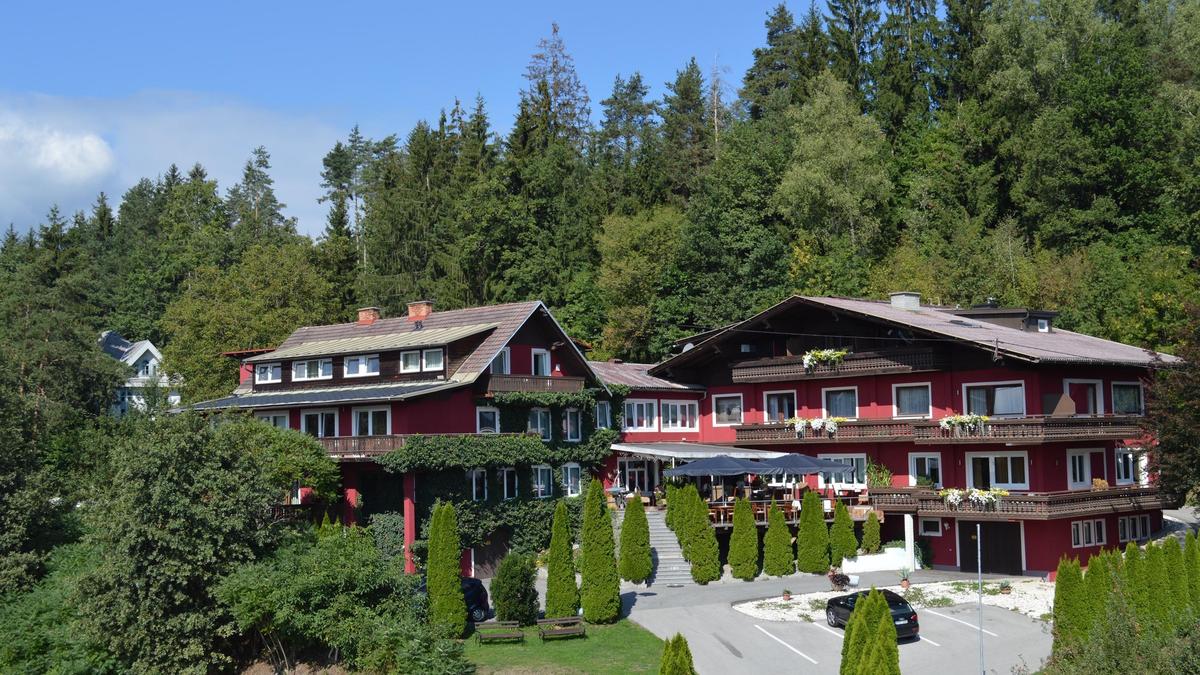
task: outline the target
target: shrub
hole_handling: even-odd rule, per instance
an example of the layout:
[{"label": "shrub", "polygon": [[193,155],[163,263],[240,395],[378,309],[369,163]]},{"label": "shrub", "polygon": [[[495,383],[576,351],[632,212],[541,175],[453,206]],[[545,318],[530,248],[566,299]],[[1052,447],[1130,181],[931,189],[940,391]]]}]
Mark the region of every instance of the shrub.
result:
[{"label": "shrub", "polygon": [[675,515],[678,510],[676,497],[679,493],[679,489],[672,483],[666,484],[666,498],[667,504],[666,511],[664,515],[664,522],[667,527],[673,531],[675,527],[674,523]]},{"label": "shrub", "polygon": [[[885,598],[874,587],[867,595],[859,597],[849,617],[843,637],[840,671],[841,675],[857,675],[865,670],[869,672],[869,668],[874,664],[874,655],[870,653],[874,648],[873,636],[876,632],[880,617],[891,618]],[[894,640],[895,633],[893,625],[892,635]]]},{"label": "shrub", "polygon": [[877,553],[880,549],[880,523],[876,512],[872,510],[868,515],[867,519],[864,525],[861,547],[868,553]]},{"label": "shrub", "polygon": [[1168,599],[1173,595],[1171,583],[1167,576],[1168,572],[1163,545],[1152,544],[1147,546],[1145,558],[1143,595],[1148,599],[1144,608],[1145,616],[1155,625],[1162,629],[1172,624],[1174,619],[1172,615],[1174,609]]},{"label": "shrub", "polygon": [[859,544],[854,531],[854,527],[847,508],[842,502],[838,501],[835,506],[834,521],[830,529],[829,538],[830,560],[833,565],[839,567],[843,564],[843,559],[856,557]]},{"label": "shrub", "polygon": [[791,534],[782,510],[772,502],[768,517],[768,526],[764,541],[764,568],[767,574],[774,576],[786,576],[795,573],[795,556],[791,539]]},{"label": "shrub", "polygon": [[735,502],[733,517],[733,527],[730,539],[728,556],[733,577],[747,581],[752,581],[758,575],[759,547],[758,529],[750,502],[739,497]]},{"label": "shrub", "polygon": [[1085,637],[1098,622],[1103,621],[1103,614],[1112,586],[1112,578],[1108,561],[1108,555],[1101,553],[1091,557],[1083,579],[1083,589],[1082,593],[1083,609],[1081,616],[1080,634]]},{"label": "shrub", "polygon": [[517,553],[509,553],[501,561],[490,587],[491,595],[495,610],[496,618],[501,621],[516,621],[525,626],[535,624],[538,616],[538,598],[535,586],[536,571],[531,557]]},{"label": "shrub", "polygon": [[676,495],[677,508],[674,518],[674,529],[685,559],[691,561],[691,555],[692,543],[696,536],[695,527],[695,519],[690,515],[697,503],[701,501],[698,493],[694,485],[690,484],[677,490]]},{"label": "shrub", "polygon": [[1190,600],[1194,612],[1200,617],[1200,545],[1193,533],[1189,531],[1186,536],[1184,550],[1184,565],[1189,578]]},{"label": "shrub", "polygon": [[610,515],[605,503],[601,481],[591,481],[586,495],[581,538],[582,557],[581,602],[585,619],[592,623],[610,623],[619,618],[620,609],[619,581],[614,553],[613,531]]},{"label": "shrub", "polygon": [[681,634],[677,634],[666,641],[664,648],[659,670],[659,675],[695,675],[695,669],[690,649],[686,640]]},{"label": "shrub", "polygon": [[1186,615],[1190,609],[1191,597],[1190,581],[1184,563],[1183,553],[1178,537],[1170,536],[1164,539],[1160,545],[1163,550],[1164,563],[1166,573],[1165,578],[1168,583],[1173,585],[1174,589],[1159,600],[1168,599],[1172,602],[1167,603],[1175,606],[1170,615],[1177,618]]},{"label": "shrub", "polygon": [[1145,619],[1148,613],[1150,599],[1146,592],[1147,584],[1145,577],[1146,562],[1142,550],[1136,543],[1131,541],[1127,544],[1124,555],[1122,580],[1129,596],[1129,603],[1141,619]]},{"label": "shrub", "polygon": [[621,530],[620,545],[619,570],[621,578],[634,583],[641,583],[650,577],[653,570],[648,524],[643,501],[636,495],[630,497],[627,503]]},{"label": "shrub", "polygon": [[[897,642],[897,634],[894,622],[886,603],[881,597],[883,608],[876,621],[874,629],[871,666],[869,671],[870,675],[901,675]],[[860,673],[864,671],[860,667]]]},{"label": "shrub", "polygon": [[797,538],[797,566],[800,571],[812,573],[825,573],[830,566],[828,536],[828,531],[825,524],[821,501],[815,491],[808,491],[803,500]]},{"label": "shrub", "polygon": [[720,579],[722,571],[719,555],[719,548],[715,535],[715,530],[709,519],[707,507],[693,487],[689,492],[691,502],[686,511],[689,546],[689,560],[693,580],[700,585]]},{"label": "shrub", "polygon": [[579,593],[576,582],[572,543],[565,501],[560,500],[556,506],[553,520],[551,542],[547,565],[546,618],[557,618],[577,616],[579,608]]},{"label": "shrub", "polygon": [[402,513],[396,512],[384,512],[374,514],[370,517],[369,530],[376,547],[386,559],[402,559],[404,552],[404,518]]},{"label": "shrub", "polygon": [[464,634],[466,627],[466,608],[460,580],[461,560],[461,547],[457,530],[457,520],[453,504],[435,504],[430,528],[428,561],[426,571],[430,608],[429,619],[437,634],[449,638],[459,638]]},{"label": "shrub", "polygon": [[1059,563],[1056,576],[1053,607],[1054,627],[1053,652],[1074,647],[1083,635],[1083,630],[1087,623],[1085,617],[1087,608],[1079,562],[1076,558],[1068,559],[1064,556]]}]

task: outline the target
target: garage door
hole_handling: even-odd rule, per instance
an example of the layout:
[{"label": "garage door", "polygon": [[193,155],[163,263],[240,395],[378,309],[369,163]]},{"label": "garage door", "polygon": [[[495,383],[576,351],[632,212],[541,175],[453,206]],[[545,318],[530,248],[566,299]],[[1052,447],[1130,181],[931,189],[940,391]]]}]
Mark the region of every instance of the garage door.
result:
[{"label": "garage door", "polygon": [[[1021,536],[1019,523],[983,521],[978,523],[981,527],[982,571],[990,573],[1013,574],[1022,574],[1021,557]],[[975,572],[977,568],[977,558],[976,521],[959,520],[958,524],[961,571]]]}]

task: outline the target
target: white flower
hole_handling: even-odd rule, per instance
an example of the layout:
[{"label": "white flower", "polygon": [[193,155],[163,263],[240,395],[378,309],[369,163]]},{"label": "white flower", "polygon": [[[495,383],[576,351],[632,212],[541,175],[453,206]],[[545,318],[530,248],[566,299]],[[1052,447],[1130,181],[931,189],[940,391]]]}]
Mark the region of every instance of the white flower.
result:
[{"label": "white flower", "polygon": [[835,434],[838,428],[838,424],[836,420],[830,419],[825,422],[825,428],[829,434]]},{"label": "white flower", "polygon": [[815,418],[810,421],[811,426],[814,431],[820,431],[824,426],[827,421],[823,418]]}]

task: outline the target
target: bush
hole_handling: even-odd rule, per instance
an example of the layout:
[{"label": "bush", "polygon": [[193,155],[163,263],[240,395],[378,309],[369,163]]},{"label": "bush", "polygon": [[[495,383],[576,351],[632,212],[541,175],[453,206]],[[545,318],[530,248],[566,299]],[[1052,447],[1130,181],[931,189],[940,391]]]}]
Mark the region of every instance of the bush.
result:
[{"label": "bush", "polygon": [[872,510],[868,515],[868,517],[864,525],[861,546],[867,553],[877,553],[880,549],[880,524],[876,512]]},{"label": "bush", "polygon": [[800,571],[812,573],[826,573],[830,565],[829,553],[828,532],[825,524],[821,500],[814,490],[805,494],[802,504],[800,520],[797,537],[797,566]]},{"label": "bush", "polygon": [[[881,593],[873,588],[867,595],[859,597],[851,613],[844,632],[840,668],[840,675],[857,675],[862,672],[873,673],[878,658],[874,652],[877,651],[876,640],[881,618],[891,621],[890,611]],[[896,636],[893,624],[891,634],[894,645]]]},{"label": "bush", "polygon": [[1054,624],[1053,631],[1054,635],[1053,648],[1055,652],[1074,645],[1083,634],[1083,630],[1086,623],[1086,600],[1083,596],[1084,591],[1079,562],[1076,558],[1068,559],[1064,556],[1060,561],[1056,573],[1053,609]]},{"label": "bush", "polygon": [[759,552],[758,530],[750,502],[739,497],[735,502],[733,517],[733,527],[730,539],[728,556],[732,574],[736,578],[748,581],[754,580],[758,574]]},{"label": "bush", "polygon": [[692,579],[699,584],[705,584],[720,578],[722,573],[721,563],[719,557],[719,548],[715,535],[715,530],[709,519],[707,506],[700,497],[694,486],[689,486],[686,499],[690,501],[685,511],[686,522],[683,524],[688,536],[688,560],[690,564]]},{"label": "bush", "polygon": [[460,580],[461,560],[461,547],[458,536],[456,514],[452,504],[439,504],[434,505],[429,538],[429,549],[426,573],[430,607],[429,619],[437,635],[449,638],[461,638],[466,628],[466,608]]},{"label": "bush", "polygon": [[694,529],[695,520],[690,513],[696,503],[700,501],[699,495],[694,485],[689,484],[682,488],[675,490],[676,512],[673,517],[674,531],[681,548],[684,558],[690,561],[692,543],[695,534]]},{"label": "bush", "polygon": [[772,503],[768,517],[768,526],[764,541],[764,568],[767,574],[774,576],[786,576],[795,573],[795,558],[789,528],[782,510]]},{"label": "bush", "polygon": [[835,567],[841,567],[845,558],[856,558],[859,544],[854,531],[854,526],[847,509],[843,502],[839,501],[835,504],[834,521],[830,529],[829,539],[830,561]]},{"label": "bush", "polygon": [[630,496],[627,502],[621,531],[620,544],[619,571],[621,578],[634,583],[641,583],[650,577],[653,570],[648,524],[644,506],[639,496]]},{"label": "bush", "polygon": [[601,481],[591,481],[585,499],[581,541],[582,556],[581,603],[585,619],[592,623],[609,623],[619,619],[620,609],[619,580],[614,552],[613,533],[611,518],[605,503]]},{"label": "bush", "polygon": [[675,527],[674,522],[676,514],[678,510],[677,505],[677,496],[680,491],[673,483],[666,484],[666,498],[667,504],[666,511],[664,515],[664,524],[674,532]]},{"label": "bush", "polygon": [[579,608],[579,592],[576,583],[574,557],[566,504],[560,499],[556,506],[553,520],[551,541],[547,565],[546,618],[557,618],[577,616]]},{"label": "bush", "polygon": [[1081,636],[1087,635],[1095,624],[1103,620],[1103,614],[1112,585],[1112,579],[1108,563],[1108,556],[1102,552],[1091,557],[1082,582],[1083,589],[1082,593],[1081,622],[1079,627]]},{"label": "bush", "polygon": [[509,553],[501,560],[490,588],[497,619],[501,621],[518,621],[522,626],[535,625],[538,615],[538,598],[535,586],[536,571],[531,557],[517,553]]},{"label": "bush", "polygon": [[1163,545],[1151,544],[1146,547],[1144,574],[1144,594],[1147,598],[1148,602],[1144,609],[1144,616],[1154,625],[1162,628],[1172,623],[1174,608],[1168,600],[1174,593],[1168,573]]},{"label": "bush", "polygon": [[1190,600],[1194,612],[1200,617],[1200,545],[1193,533],[1189,531],[1186,536],[1184,550],[1184,565],[1189,578]]},{"label": "bush", "polygon": [[373,514],[369,519],[369,530],[376,547],[386,559],[403,559],[404,551],[404,534],[405,522],[402,512],[384,512]]},{"label": "bush", "polygon": [[1176,587],[1163,598],[1169,598],[1174,607],[1169,614],[1179,616],[1188,612],[1191,604],[1191,593],[1189,576],[1184,565],[1183,553],[1178,537],[1170,536],[1162,540],[1160,546],[1163,550],[1164,562],[1166,573],[1166,581]]},{"label": "bush", "polygon": [[659,675],[695,675],[695,669],[689,646],[686,639],[678,633],[666,641],[660,665]]}]

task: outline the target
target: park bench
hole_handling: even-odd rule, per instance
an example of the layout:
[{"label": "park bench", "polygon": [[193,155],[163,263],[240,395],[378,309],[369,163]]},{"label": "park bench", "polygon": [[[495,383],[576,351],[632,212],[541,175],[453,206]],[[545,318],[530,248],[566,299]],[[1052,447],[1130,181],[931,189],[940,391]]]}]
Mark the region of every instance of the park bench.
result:
[{"label": "park bench", "polygon": [[521,630],[519,622],[515,621],[492,621],[476,624],[475,633],[477,643],[482,644],[486,642],[515,640],[523,642],[526,634]]},{"label": "park bench", "polygon": [[581,618],[577,616],[573,617],[541,619],[537,621],[540,638],[544,641],[550,638],[578,636],[586,636],[585,626]]}]

